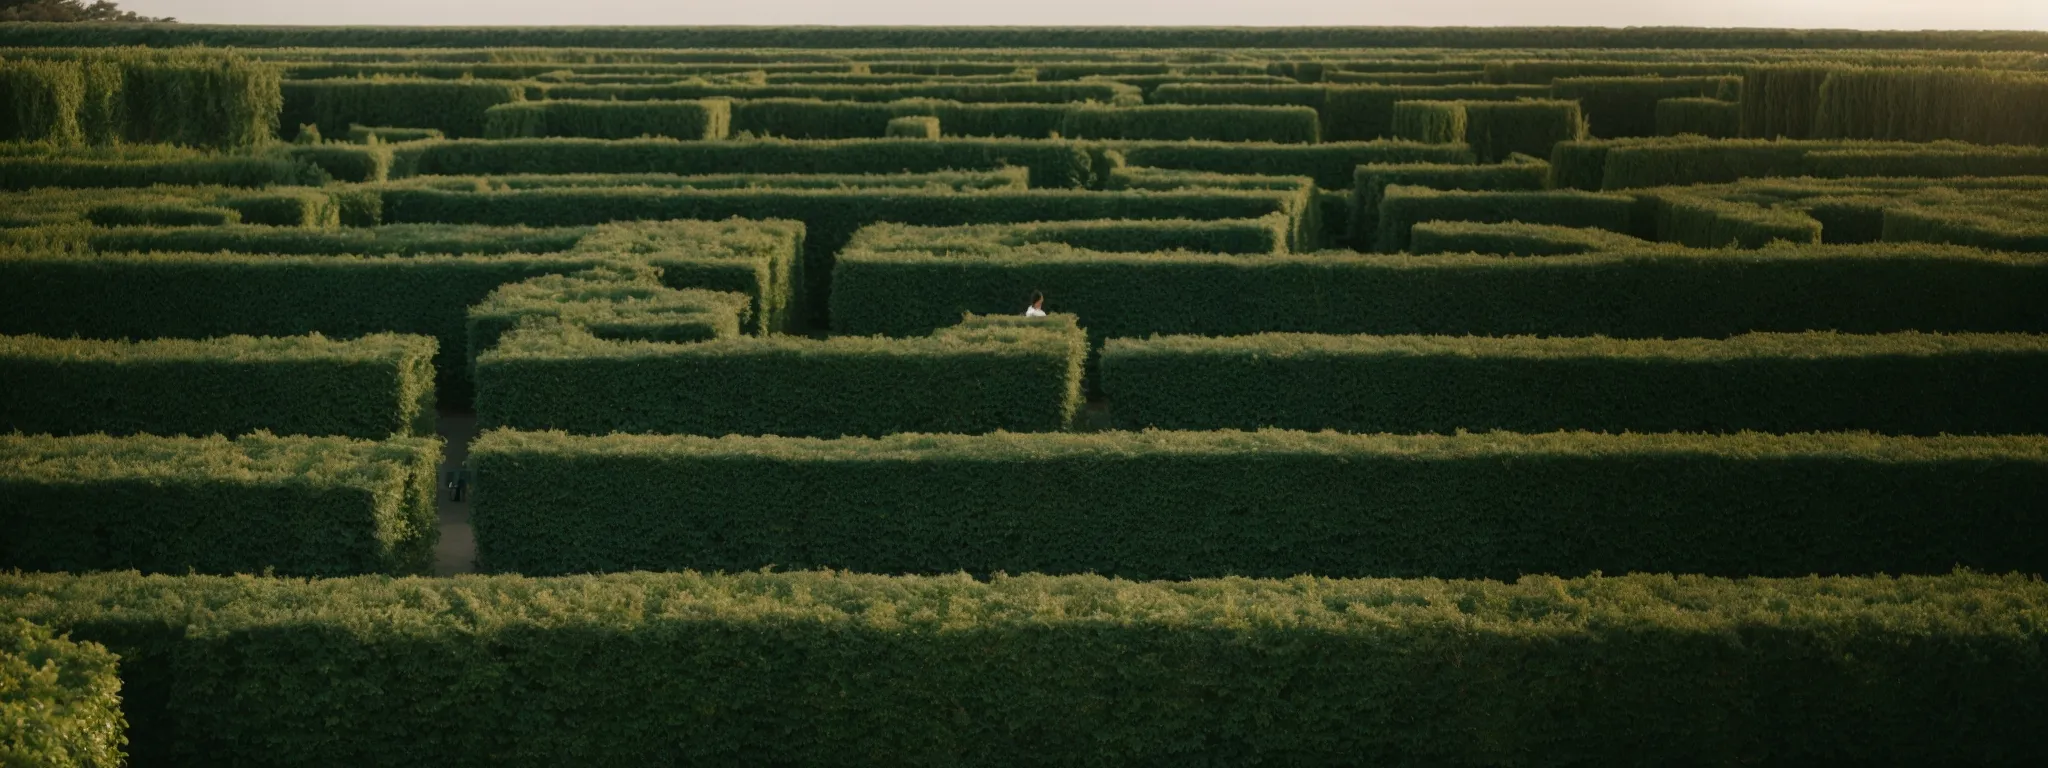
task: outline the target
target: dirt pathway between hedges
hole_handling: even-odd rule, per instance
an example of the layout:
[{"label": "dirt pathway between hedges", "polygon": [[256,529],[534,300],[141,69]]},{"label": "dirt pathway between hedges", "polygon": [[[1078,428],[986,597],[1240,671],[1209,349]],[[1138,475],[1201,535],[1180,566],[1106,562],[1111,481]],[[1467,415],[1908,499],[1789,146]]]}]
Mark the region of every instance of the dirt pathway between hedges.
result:
[{"label": "dirt pathway between hedges", "polygon": [[443,410],[439,414],[437,432],[445,442],[438,501],[439,541],[437,545],[433,573],[438,576],[475,572],[475,539],[470,520],[470,507],[467,490],[462,501],[454,501],[449,482],[455,472],[462,469],[467,457],[468,447],[477,434],[476,419],[472,413]]}]

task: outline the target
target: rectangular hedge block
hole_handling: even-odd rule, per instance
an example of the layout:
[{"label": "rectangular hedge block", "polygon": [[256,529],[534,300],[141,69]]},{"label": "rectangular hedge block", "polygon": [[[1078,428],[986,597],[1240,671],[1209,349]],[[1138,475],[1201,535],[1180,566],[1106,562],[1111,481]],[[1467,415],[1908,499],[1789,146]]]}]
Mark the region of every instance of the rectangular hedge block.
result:
[{"label": "rectangular hedge block", "polygon": [[1650,244],[1641,239],[1600,229],[1533,224],[1432,221],[1412,226],[1409,252],[1418,255],[1442,253],[1468,253],[1510,256],[1544,256],[1567,255],[1607,250],[1648,248]]},{"label": "rectangular hedge block", "polygon": [[1511,579],[1526,573],[1671,572],[1717,575],[1945,573],[1959,565],[1993,571],[2039,572],[2048,561],[2048,437],[1911,438],[1864,435],[1607,435],[1588,433],[1374,436],[1292,432],[1109,432],[1093,434],[899,435],[878,439],[718,438],[497,431],[472,446],[479,562],[486,569],[532,575],[633,570],[748,571],[770,566],[886,573],[1096,573],[1133,579],[1316,574]]},{"label": "rectangular hedge block", "polygon": [[1375,433],[1586,430],[1609,432],[1807,432],[1864,430],[1894,434],[2048,434],[2048,409],[2038,407],[2039,393],[2048,389],[2048,337],[2023,334],[1856,334],[1750,334],[1723,340],[1628,340],[1597,338],[1279,335],[1216,337],[1176,336],[1109,340],[1102,353],[1102,386],[1120,428],[1209,429],[1277,428]]},{"label": "rectangular hedge block", "polygon": [[912,138],[935,139],[941,137],[941,123],[939,118],[930,116],[906,116],[891,118],[886,125],[884,135],[889,138]]},{"label": "rectangular hedge block", "polygon": [[1348,240],[1361,250],[1369,249],[1377,234],[1379,206],[1387,187],[1395,185],[1416,186],[1448,190],[1493,191],[1534,191],[1544,189],[1551,167],[1540,160],[1517,158],[1505,163],[1484,165],[1423,163],[1371,164],[1356,166],[1354,182],[1345,186],[1353,190]]},{"label": "rectangular hedge block", "polygon": [[595,434],[618,432],[684,434],[879,435],[900,432],[1060,431],[1069,425],[1081,401],[1081,367],[1087,351],[1085,336],[1069,316],[1038,319],[970,316],[964,323],[922,339],[747,337],[681,344],[603,339],[569,322],[528,325],[511,330],[476,360],[478,425]]},{"label": "rectangular hedge block", "polygon": [[234,336],[197,340],[162,339],[131,342],[13,336],[0,336],[0,430],[43,434],[241,434],[261,429],[282,434],[337,435],[376,440],[391,435],[433,435],[435,420],[435,339],[424,336],[381,334],[336,341],[317,335],[268,338]]},{"label": "rectangular hedge block", "polygon": [[10,533],[0,544],[0,567],[33,570],[139,570],[151,572],[258,573],[304,576],[424,572],[431,564],[437,533],[435,503],[442,442],[435,438],[394,438],[376,442],[337,437],[282,437],[260,432],[236,438],[89,435],[70,437],[0,435],[0,526]]},{"label": "rectangular hedge block", "polygon": [[1466,765],[1767,764],[1789,755],[1825,765],[2020,764],[2048,749],[2037,713],[2048,707],[2048,667],[2040,664],[2048,586],[2026,575],[1728,580],[1664,575],[1498,582],[1294,579],[1135,583],[1092,576],[892,577],[840,573],[624,574],[596,577],[290,581],[120,574],[0,576],[0,617],[23,616],[119,653],[136,764],[537,768],[572,763],[600,765],[885,763],[911,765],[1174,764],[1200,753],[1208,765]]}]

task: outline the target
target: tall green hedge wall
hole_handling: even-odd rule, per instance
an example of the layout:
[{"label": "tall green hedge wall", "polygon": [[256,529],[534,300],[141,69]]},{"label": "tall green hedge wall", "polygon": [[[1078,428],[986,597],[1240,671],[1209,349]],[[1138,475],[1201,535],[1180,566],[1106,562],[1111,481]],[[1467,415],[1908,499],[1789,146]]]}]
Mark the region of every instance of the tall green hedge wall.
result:
[{"label": "tall green hedge wall", "polygon": [[1980,575],[1726,580],[1664,575],[1498,582],[1298,579],[1137,583],[1093,577],[893,577],[835,573],[643,574],[537,579],[509,576],[435,580],[354,579],[307,582],[117,574],[0,576],[0,614],[27,617],[119,653],[137,765],[511,766],[873,762],[915,766],[1178,763],[1197,753],[1210,765],[1394,763],[1420,756],[1439,764],[1769,763],[1782,758],[1859,765],[1996,764],[2048,750],[2037,715],[2048,703],[2048,668],[2039,663],[2048,590],[2037,578]]},{"label": "tall green hedge wall", "polygon": [[1957,566],[2038,572],[2048,561],[2048,437],[1908,438],[1853,434],[1729,436],[1475,433],[1444,436],[1372,436],[1292,432],[1109,432],[1094,434],[901,435],[877,439],[718,438],[496,431],[471,445],[479,566],[533,575],[638,569],[746,571],[770,566],[884,573],[1096,573],[1138,579],[1302,574],[1511,578],[1527,573],[1670,572],[1718,575],[1945,572]]},{"label": "tall green hedge wall", "polygon": [[1040,245],[995,255],[849,251],[841,254],[834,278],[832,328],[839,333],[915,336],[955,323],[963,312],[1016,312],[1018,298],[1042,290],[1048,310],[1075,314],[1094,339],[1164,334],[1237,335],[1267,332],[1480,335],[1608,336],[1630,338],[1719,338],[1757,331],[1835,330],[1847,333],[1929,332],[2048,332],[2048,313],[2040,312],[2040,297],[2048,294],[2048,257],[1932,245],[1902,244],[1885,246],[1780,246],[1751,251],[1685,251],[1658,247],[1536,259],[1442,255],[1419,259],[1404,255],[1316,254],[1258,257],[1188,254],[1116,254]]},{"label": "tall green hedge wall", "polygon": [[441,443],[437,438],[392,438],[381,442],[334,437],[275,436],[259,432],[237,438],[86,435],[69,437],[0,435],[0,525],[10,532],[0,544],[0,568],[67,571],[136,569],[149,572],[262,573],[308,576],[423,572],[430,565],[438,535],[435,506]]},{"label": "tall green hedge wall", "polygon": [[1013,317],[969,317],[963,324],[922,339],[745,337],[682,344],[601,339],[570,322],[523,326],[510,331],[477,359],[477,414],[479,426],[601,434],[616,432],[680,434],[880,435],[901,432],[981,433],[999,430],[1027,432],[1067,428],[1081,402],[1081,368],[1087,352],[1086,337],[1069,316],[1042,320]]},{"label": "tall green hedge wall", "polygon": [[1866,430],[1897,434],[2048,434],[2048,409],[2038,408],[2038,395],[2048,384],[2048,340],[2027,334],[1979,335],[1750,334],[1725,340],[1628,340],[1588,338],[1264,335],[1219,338],[1182,336],[1108,340],[1101,357],[1102,388],[1123,428],[1208,429],[1278,428],[1400,433],[1502,430],[1531,433],[1567,429],[1613,432],[1801,432]]},{"label": "tall green hedge wall", "polygon": [[5,739],[0,741],[0,764],[49,768],[98,768],[125,765],[126,721],[121,710],[121,681],[117,673],[117,657],[97,642],[74,642],[18,617],[0,626],[0,723],[6,723]]},{"label": "tall green hedge wall", "polygon": [[344,341],[316,335],[267,338],[235,336],[198,340],[163,339],[129,342],[0,335],[0,401],[0,429],[35,434],[236,434],[265,430],[282,434],[337,435],[376,440],[391,435],[435,433],[434,338],[383,333]]}]

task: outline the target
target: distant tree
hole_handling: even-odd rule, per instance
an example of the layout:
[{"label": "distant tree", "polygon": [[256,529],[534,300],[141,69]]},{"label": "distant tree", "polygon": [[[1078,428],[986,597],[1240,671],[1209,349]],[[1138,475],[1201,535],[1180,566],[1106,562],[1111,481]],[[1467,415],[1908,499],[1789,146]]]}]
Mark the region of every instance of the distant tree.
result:
[{"label": "distant tree", "polygon": [[82,0],[0,0],[0,22],[19,21],[48,22],[172,22],[176,19],[144,17],[133,12],[119,10],[115,2],[108,0],[97,0],[88,5]]}]

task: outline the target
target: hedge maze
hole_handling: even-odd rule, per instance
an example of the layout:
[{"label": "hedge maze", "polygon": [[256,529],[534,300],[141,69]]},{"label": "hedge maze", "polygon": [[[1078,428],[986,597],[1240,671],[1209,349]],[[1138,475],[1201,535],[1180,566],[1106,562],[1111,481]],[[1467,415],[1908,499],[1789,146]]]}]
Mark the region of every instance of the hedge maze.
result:
[{"label": "hedge maze", "polygon": [[903,29],[250,27],[0,24],[0,679],[1,764],[65,766],[934,765],[2041,765],[2048,751],[2048,121],[2048,38],[2038,34],[1635,29]]}]

